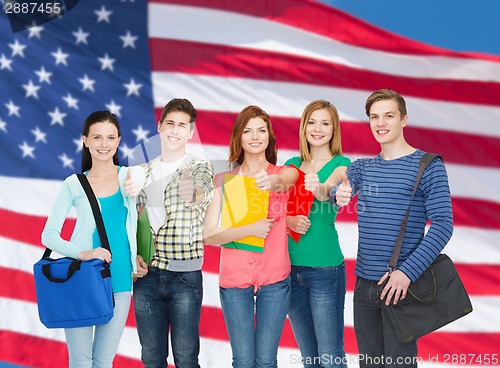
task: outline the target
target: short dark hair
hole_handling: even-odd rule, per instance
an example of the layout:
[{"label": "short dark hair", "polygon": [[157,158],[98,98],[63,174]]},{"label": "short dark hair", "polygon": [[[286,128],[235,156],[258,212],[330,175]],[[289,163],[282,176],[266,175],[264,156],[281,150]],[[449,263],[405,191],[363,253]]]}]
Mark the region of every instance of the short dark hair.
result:
[{"label": "short dark hair", "polygon": [[196,110],[190,101],[186,99],[182,98],[174,98],[167,103],[164,107],[160,118],[159,125],[161,125],[165,118],[168,113],[176,111],[183,112],[190,116],[190,126],[192,130],[197,117]]},{"label": "short dark hair", "polygon": [[373,92],[367,99],[365,106],[365,111],[367,116],[370,117],[370,111],[371,107],[375,102],[383,100],[390,100],[392,99],[396,101],[397,105],[402,117],[407,115],[406,103],[404,98],[397,92],[391,89],[380,89],[380,90]]}]

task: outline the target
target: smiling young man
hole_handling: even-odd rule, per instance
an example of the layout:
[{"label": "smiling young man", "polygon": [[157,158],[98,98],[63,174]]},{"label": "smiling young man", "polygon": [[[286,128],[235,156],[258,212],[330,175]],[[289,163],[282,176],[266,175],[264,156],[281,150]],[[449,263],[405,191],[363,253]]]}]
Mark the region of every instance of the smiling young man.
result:
[{"label": "smiling young man", "polygon": [[158,124],[161,143],[161,155],[143,166],[146,174],[146,185],[139,198],[139,205],[145,206],[150,223],[155,245],[155,252],[149,263],[147,276],[137,279],[134,285],[134,302],[137,328],[142,348],[142,361],[146,368],[167,368],[169,330],[171,337],[171,344],[176,367],[191,368],[198,368],[199,342],[199,326],[203,292],[201,267],[203,263],[204,248],[202,230],[206,210],[213,194],[213,169],[210,163],[186,152],[187,141],[193,137],[196,111],[190,101],[176,98],[168,102],[165,106]]},{"label": "smiling young man", "polygon": [[[355,272],[357,276],[354,293],[354,325],[360,356],[360,367],[417,367],[417,343],[403,344],[398,342],[390,321],[381,308],[382,303],[395,303],[405,298],[410,283],[415,281],[430,265],[445,246],[451,237],[453,229],[451,200],[447,174],[443,162],[436,158],[425,170],[412,203],[406,231],[396,269],[388,276],[388,266],[401,224],[410,202],[420,159],[425,153],[407,143],[403,132],[408,122],[405,99],[393,90],[383,89],[373,93],[368,97],[365,107],[373,136],[381,146],[381,153],[373,158],[359,159],[352,163],[343,177],[343,182],[333,188],[330,194],[330,201],[340,207],[347,205],[354,195],[358,194],[358,248]],[[389,277],[389,281],[379,295],[378,287]],[[426,233],[425,228],[428,219],[432,223]]]}]

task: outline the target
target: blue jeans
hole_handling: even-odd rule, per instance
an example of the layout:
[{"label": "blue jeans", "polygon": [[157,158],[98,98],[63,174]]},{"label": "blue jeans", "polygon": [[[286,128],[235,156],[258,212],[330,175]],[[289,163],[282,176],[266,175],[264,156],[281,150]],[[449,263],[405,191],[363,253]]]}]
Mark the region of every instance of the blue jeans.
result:
[{"label": "blue jeans", "polygon": [[119,343],[124,329],[130,306],[131,292],[120,292],[114,294],[115,305],[113,318],[106,324],[94,326],[64,329],[65,333],[68,350],[70,368],[110,368],[117,351]]},{"label": "blue jeans", "polygon": [[303,359],[304,367],[310,368],[325,367],[347,367],[344,348],[344,306],[346,290],[346,278],[345,263],[340,265],[335,267],[315,267],[293,266],[291,276],[292,293],[291,302],[288,314],[295,338],[297,342]]},{"label": "blue jeans", "polygon": [[203,291],[201,271],[185,272],[176,272],[150,267],[147,275],[137,280],[134,284],[134,305],[138,334],[142,349],[142,361],[146,368],[163,368],[167,367],[169,328],[171,335],[171,342],[175,367],[180,368],[199,368],[198,359],[200,345],[199,330]]},{"label": "blue jeans", "polygon": [[254,287],[240,288],[220,288],[220,299],[232,351],[234,368],[265,368],[277,367],[277,352],[280,339],[290,301],[290,276],[282,281],[263,286],[254,293]]},{"label": "blue jeans", "polygon": [[380,368],[384,367],[401,368],[417,367],[416,359],[417,355],[417,343],[405,344],[399,343],[397,339],[391,323],[381,308],[382,301],[379,299],[377,282],[357,277],[354,292],[354,325],[360,356],[360,367]]}]

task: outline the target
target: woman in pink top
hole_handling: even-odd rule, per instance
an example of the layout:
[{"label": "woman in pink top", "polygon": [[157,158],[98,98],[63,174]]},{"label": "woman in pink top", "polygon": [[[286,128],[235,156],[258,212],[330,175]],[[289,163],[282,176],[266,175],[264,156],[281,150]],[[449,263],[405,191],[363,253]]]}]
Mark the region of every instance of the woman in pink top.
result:
[{"label": "woman in pink top", "polygon": [[[291,269],[287,245],[286,208],[289,192],[298,177],[296,169],[275,165],[277,160],[276,140],[268,114],[257,106],[248,106],[240,112],[234,123],[231,136],[229,162],[240,165],[236,169],[217,175],[214,180],[217,189],[213,199],[207,210],[204,227],[204,239],[206,244],[226,244],[248,236],[253,236],[265,239],[263,253],[225,247],[222,247],[220,277],[219,283],[221,304],[233,354],[233,368],[277,367],[277,350],[290,300],[290,273]],[[225,173],[253,177],[258,188],[270,192],[268,218],[243,226],[228,228],[218,227],[221,214],[222,188]]]}]

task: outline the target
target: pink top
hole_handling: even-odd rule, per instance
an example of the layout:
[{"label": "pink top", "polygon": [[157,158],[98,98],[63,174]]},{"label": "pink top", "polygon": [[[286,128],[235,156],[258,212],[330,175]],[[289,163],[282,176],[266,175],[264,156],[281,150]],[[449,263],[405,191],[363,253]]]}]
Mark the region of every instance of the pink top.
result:
[{"label": "pink top", "polygon": [[[289,192],[270,192],[269,203],[268,218],[272,218],[276,219],[273,227],[265,240],[264,249],[263,253],[254,252],[222,247],[219,280],[219,285],[224,288],[246,288],[253,285],[255,291],[262,286],[272,284],[284,280],[291,273],[291,266],[288,252],[288,248],[286,222],[286,207],[289,195]],[[239,168],[216,175],[214,179],[215,185],[222,197],[222,185],[225,174],[238,174]],[[266,171],[269,175],[275,174],[279,174],[287,167],[269,164]]]}]

